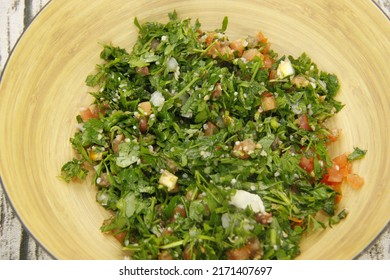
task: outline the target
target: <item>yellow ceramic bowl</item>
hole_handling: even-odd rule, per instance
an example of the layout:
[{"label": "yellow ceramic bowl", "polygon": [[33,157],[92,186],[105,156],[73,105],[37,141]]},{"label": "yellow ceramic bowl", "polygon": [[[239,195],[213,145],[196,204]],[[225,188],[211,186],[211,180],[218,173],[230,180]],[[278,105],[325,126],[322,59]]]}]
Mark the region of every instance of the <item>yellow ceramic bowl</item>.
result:
[{"label": "yellow ceramic bowl", "polygon": [[86,77],[100,60],[101,43],[112,43],[130,50],[136,38],[137,30],[133,23],[135,15],[141,21],[166,21],[168,13],[176,9],[180,17],[199,18],[205,31],[219,28],[224,16],[229,16],[228,35],[232,38],[255,34],[262,30],[279,54],[291,54],[298,57],[304,51],[318,64],[319,68],[336,74],[341,79],[341,91],[338,98],[347,105],[334,120],[336,126],[343,129],[342,139],[334,147],[334,154],[352,150],[355,145],[368,150],[366,158],[355,165],[355,172],[363,176],[366,182],[363,188],[357,191],[346,189],[342,205],[350,209],[350,213],[346,220],[335,227],[304,238],[300,259],[352,259],[369,244],[389,221],[390,213],[390,144],[390,23],[370,1],[322,0],[267,1],[255,0],[227,1],[193,0],[189,1],[133,0],[53,0],[38,16],[20,40],[9,61],[1,81],[0,94],[0,172],[4,187],[12,204],[25,226],[44,247],[55,257],[61,259],[122,259],[120,247],[114,238],[102,234],[98,228],[109,214],[95,202],[95,188],[88,182],[81,184],[66,184],[57,178],[62,165],[73,156],[69,140],[75,131],[75,118],[80,107],[89,105],[92,100],[84,83]]}]

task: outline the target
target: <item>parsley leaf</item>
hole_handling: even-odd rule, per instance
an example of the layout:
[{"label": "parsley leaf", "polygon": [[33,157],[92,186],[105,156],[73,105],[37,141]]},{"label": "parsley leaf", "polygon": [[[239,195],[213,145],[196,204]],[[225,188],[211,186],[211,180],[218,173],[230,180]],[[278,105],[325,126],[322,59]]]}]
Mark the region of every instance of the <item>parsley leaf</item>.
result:
[{"label": "parsley leaf", "polygon": [[348,156],[348,161],[353,161],[358,160],[364,158],[365,154],[366,156],[367,150],[363,150],[357,147],[355,147],[353,152],[349,155]]},{"label": "parsley leaf", "polygon": [[67,182],[70,182],[71,180],[76,178],[81,180],[85,179],[88,173],[88,170],[83,167],[84,161],[76,159],[72,159],[74,160],[68,162],[62,166],[61,171],[61,175],[60,177]]}]

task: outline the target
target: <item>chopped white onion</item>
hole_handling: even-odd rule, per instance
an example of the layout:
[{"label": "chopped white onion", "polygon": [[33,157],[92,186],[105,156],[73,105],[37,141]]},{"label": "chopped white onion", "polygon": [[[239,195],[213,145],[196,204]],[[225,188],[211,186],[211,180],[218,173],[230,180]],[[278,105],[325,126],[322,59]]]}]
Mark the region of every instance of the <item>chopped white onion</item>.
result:
[{"label": "chopped white onion", "polygon": [[289,59],[287,58],[283,61],[281,61],[277,69],[277,73],[276,73],[278,78],[281,79],[285,78],[286,77],[294,74],[295,72],[293,67]]},{"label": "chopped white onion", "polygon": [[249,206],[255,213],[265,213],[265,207],[262,200],[261,199],[258,195],[250,193],[246,191],[242,190],[237,190],[235,194],[231,197],[230,204],[234,205],[236,207],[241,209],[245,209]]},{"label": "chopped white onion", "polygon": [[230,218],[228,213],[224,213],[221,217],[222,225],[223,228],[229,228],[230,226]]},{"label": "chopped white onion", "polygon": [[176,59],[172,57],[168,60],[167,64],[167,68],[169,72],[173,72],[177,71],[177,70],[179,67],[179,65]]},{"label": "chopped white onion", "polygon": [[158,107],[162,107],[164,105],[165,99],[162,94],[161,92],[157,91],[155,91],[151,96],[150,102],[155,106]]}]

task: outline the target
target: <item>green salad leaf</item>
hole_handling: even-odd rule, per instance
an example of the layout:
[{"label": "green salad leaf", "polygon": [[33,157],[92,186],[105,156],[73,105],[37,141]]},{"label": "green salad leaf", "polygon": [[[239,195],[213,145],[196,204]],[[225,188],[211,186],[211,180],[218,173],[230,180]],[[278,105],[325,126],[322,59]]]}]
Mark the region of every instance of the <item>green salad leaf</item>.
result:
[{"label": "green salad leaf", "polygon": [[357,147],[355,147],[353,152],[348,156],[348,160],[351,161],[358,160],[364,158],[364,157],[367,152],[367,150],[363,150]]}]

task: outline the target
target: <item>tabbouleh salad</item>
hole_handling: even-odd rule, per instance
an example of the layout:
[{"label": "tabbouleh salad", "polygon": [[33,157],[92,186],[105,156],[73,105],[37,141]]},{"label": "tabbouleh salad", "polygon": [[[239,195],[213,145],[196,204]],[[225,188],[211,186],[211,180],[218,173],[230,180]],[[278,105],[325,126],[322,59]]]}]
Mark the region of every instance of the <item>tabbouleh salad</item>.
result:
[{"label": "tabbouleh salad", "polygon": [[[338,203],[342,197],[342,185],[347,181],[353,188],[361,188],[364,179],[352,172],[352,162],[363,157],[367,151],[357,148],[348,153],[332,158],[327,148],[338,139],[339,130],[327,127],[327,120],[337,114],[345,105],[335,99],[339,89],[339,80],[335,75],[319,70],[316,64],[304,52],[300,57],[280,56],[271,49],[269,41],[262,33],[231,41],[226,34],[228,19],[224,18],[221,28],[211,31],[203,31],[198,20],[193,24],[189,18],[180,19],[176,12],[171,12],[167,23],[133,21],[140,32],[131,52],[113,45],[105,45],[100,55],[103,62],[97,66],[97,72],[87,77],[86,84],[92,88],[93,103],[88,108],[82,108],[77,118],[77,131],[69,141],[76,152],[74,159],[63,165],[60,176],[67,182],[84,180],[89,172],[93,172],[93,182],[97,189],[97,202],[112,213],[112,217],[103,223],[100,231],[113,235],[121,244],[124,252],[130,259],[292,259],[300,254],[300,242],[305,233],[337,224],[347,215],[347,209],[339,209]],[[325,214],[327,219],[318,219],[318,213]]]}]

